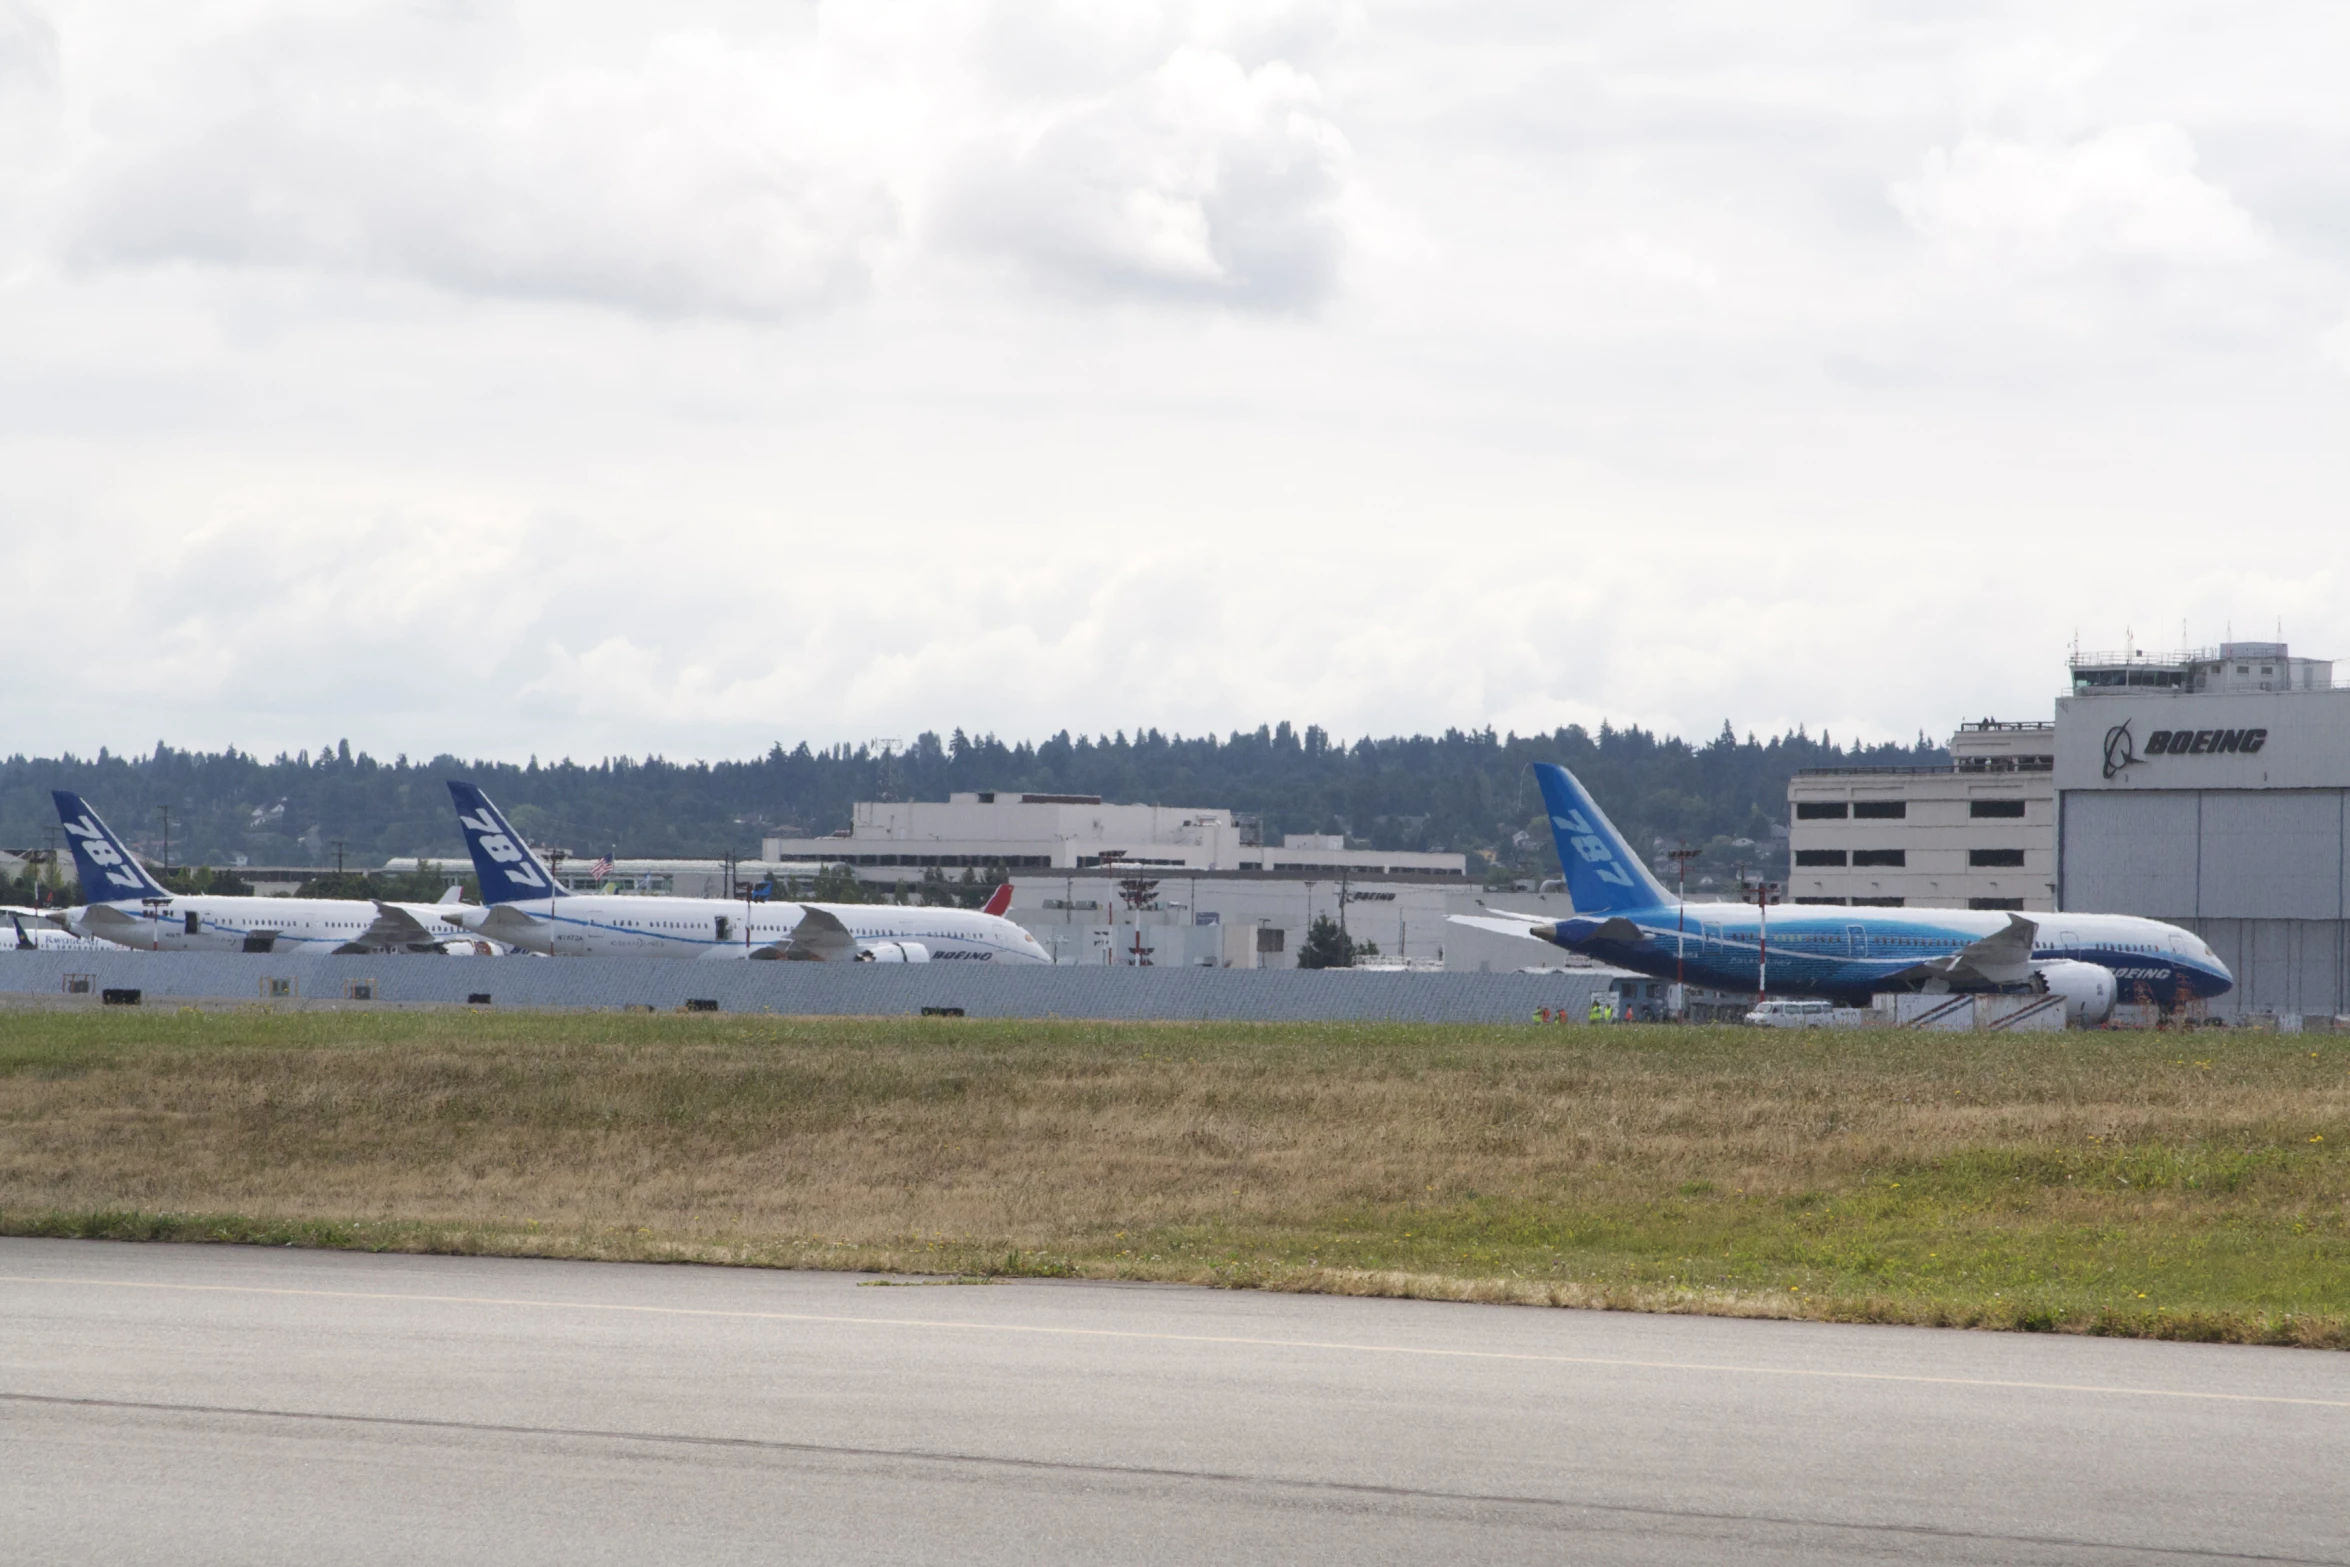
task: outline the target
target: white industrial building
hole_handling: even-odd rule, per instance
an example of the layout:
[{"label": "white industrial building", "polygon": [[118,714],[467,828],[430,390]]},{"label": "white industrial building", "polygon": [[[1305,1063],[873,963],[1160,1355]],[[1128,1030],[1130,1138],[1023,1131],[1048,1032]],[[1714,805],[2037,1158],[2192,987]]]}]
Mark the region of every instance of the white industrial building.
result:
[{"label": "white industrial building", "polygon": [[1985,721],[1962,725],[1949,742],[1952,760],[1948,766],[1806,771],[1789,780],[1789,897],[1794,903],[1899,907],[2048,910],[2057,908],[2055,726],[2048,722]]},{"label": "white industrial building", "polygon": [[967,791],[942,802],[858,802],[849,828],[828,837],[765,839],[762,854],[768,861],[815,860],[855,867],[861,879],[877,882],[918,881],[924,872],[1004,867],[1016,872],[1120,868],[1160,874],[1234,872],[1462,877],[1466,872],[1465,855],[1349,848],[1336,835],[1287,835],[1278,847],[1264,845],[1254,822],[1227,809],[1107,803],[1093,795]]},{"label": "white industrial building", "polygon": [[1486,913],[1485,899],[1514,911],[1561,919],[1574,912],[1565,894],[1487,893],[1453,879],[1300,877],[1254,873],[1114,875],[1098,872],[1016,872],[1009,917],[1031,932],[1057,962],[1066,964],[1290,968],[1315,918],[1340,920],[1353,940],[1378,947],[1367,965],[1458,972],[1515,972],[1530,968],[1589,970],[1600,966],[1547,944],[1448,923],[1448,915]]},{"label": "white industrial building", "polygon": [[2073,658],[2073,694],[2057,702],[2055,783],[2059,816],[2060,908],[2140,914],[2176,922],[2199,933],[2236,975],[2237,987],[2214,1010],[2298,1015],[2350,1013],[2350,689],[2334,689],[2330,661],[2292,658],[2283,643],[2228,643],[2214,650],[2158,658],[2139,652]]},{"label": "white industrial building", "polygon": [[[822,863],[799,861],[700,859],[617,859],[602,861],[542,848],[538,850],[565,889],[578,893],[601,892],[705,898],[747,896],[752,889],[771,887],[788,892],[803,892],[825,868]],[[459,885],[473,873],[470,859],[402,856],[386,860],[383,870],[389,874],[404,874],[427,868],[443,876],[448,885]]]}]

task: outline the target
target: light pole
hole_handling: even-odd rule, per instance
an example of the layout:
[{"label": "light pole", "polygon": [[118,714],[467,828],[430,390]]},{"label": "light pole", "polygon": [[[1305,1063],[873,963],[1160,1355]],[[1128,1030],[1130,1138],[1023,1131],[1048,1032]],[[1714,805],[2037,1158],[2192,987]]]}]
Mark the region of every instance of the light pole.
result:
[{"label": "light pole", "polygon": [[1676,934],[1676,985],[1683,988],[1682,1005],[1685,1011],[1687,1004],[1685,989],[1685,886],[1687,865],[1694,859],[1699,857],[1703,851],[1690,848],[1684,840],[1680,847],[1670,852],[1669,857],[1675,862],[1676,874],[1677,929]]},{"label": "light pole", "polygon": [[1768,999],[1767,974],[1767,909],[1771,900],[1770,885],[1766,878],[1756,884],[1755,897],[1758,907],[1758,1001]]},{"label": "light pole", "polygon": [[162,820],[162,848],[163,870],[165,877],[169,877],[171,871],[169,830],[170,820],[168,805],[161,805],[156,808]]}]

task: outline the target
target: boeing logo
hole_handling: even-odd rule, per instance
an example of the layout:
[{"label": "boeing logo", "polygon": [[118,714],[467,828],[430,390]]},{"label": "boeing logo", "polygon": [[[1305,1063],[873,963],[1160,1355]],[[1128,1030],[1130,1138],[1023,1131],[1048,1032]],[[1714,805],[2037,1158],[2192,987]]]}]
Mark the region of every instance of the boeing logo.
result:
[{"label": "boeing logo", "polygon": [[2135,753],[2135,744],[2128,720],[2107,730],[2104,745],[2103,777],[2110,780],[2130,766],[2139,765],[2141,760]]}]

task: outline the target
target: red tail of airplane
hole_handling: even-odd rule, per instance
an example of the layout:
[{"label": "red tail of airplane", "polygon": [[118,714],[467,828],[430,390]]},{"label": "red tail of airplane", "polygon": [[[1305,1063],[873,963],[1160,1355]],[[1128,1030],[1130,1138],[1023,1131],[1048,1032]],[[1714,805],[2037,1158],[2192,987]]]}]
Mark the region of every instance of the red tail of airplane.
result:
[{"label": "red tail of airplane", "polygon": [[1005,915],[1011,905],[1013,893],[1013,884],[1008,881],[998,886],[983,906],[982,913],[1000,917]]}]

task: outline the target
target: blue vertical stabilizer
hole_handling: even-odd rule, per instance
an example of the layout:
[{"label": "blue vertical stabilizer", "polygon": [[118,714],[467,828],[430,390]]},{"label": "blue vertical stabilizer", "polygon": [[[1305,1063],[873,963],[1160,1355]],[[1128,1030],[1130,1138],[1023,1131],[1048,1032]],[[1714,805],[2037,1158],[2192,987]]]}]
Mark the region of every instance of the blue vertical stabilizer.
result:
[{"label": "blue vertical stabilizer", "polygon": [[448,784],[477,874],[484,907],[564,895],[553,876],[483,792],[471,784],[451,779]]},{"label": "blue vertical stabilizer", "polygon": [[1671,907],[1672,900],[1569,771],[1554,764],[1534,764],[1570,896],[1578,915],[1609,915]]},{"label": "blue vertical stabilizer", "polygon": [[78,794],[55,789],[53,798],[74,859],[85,904],[170,897]]}]

